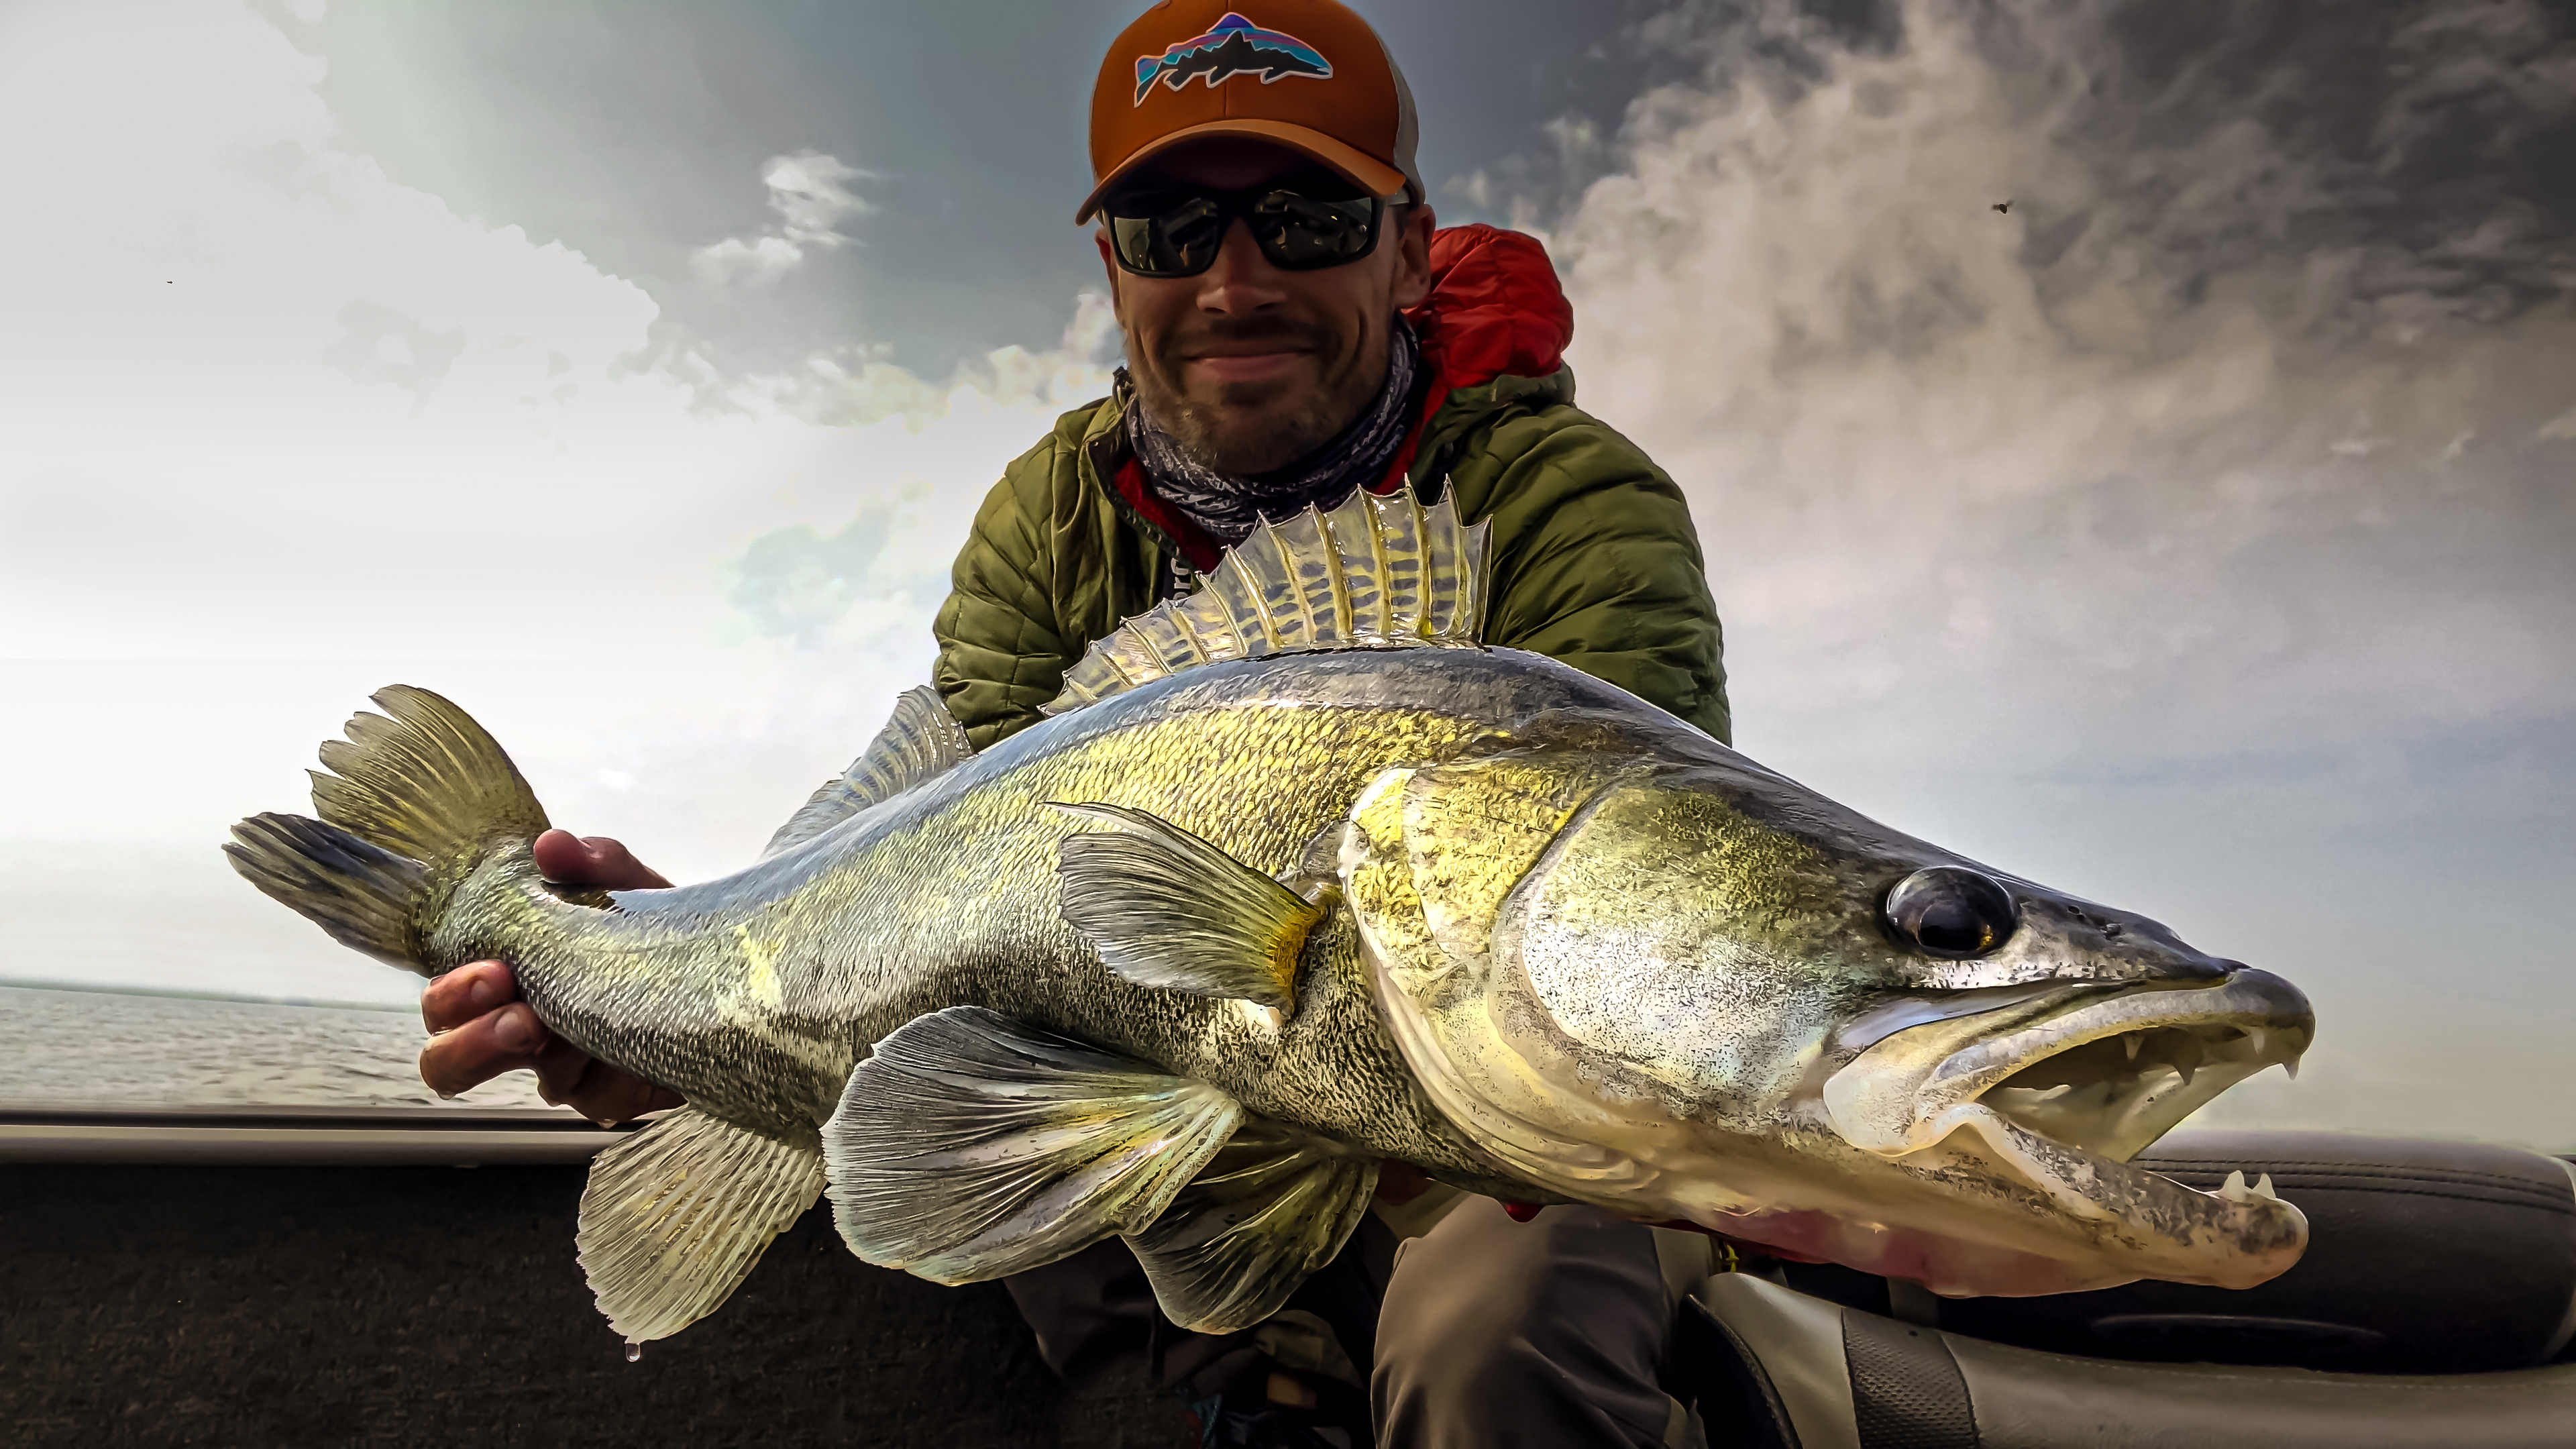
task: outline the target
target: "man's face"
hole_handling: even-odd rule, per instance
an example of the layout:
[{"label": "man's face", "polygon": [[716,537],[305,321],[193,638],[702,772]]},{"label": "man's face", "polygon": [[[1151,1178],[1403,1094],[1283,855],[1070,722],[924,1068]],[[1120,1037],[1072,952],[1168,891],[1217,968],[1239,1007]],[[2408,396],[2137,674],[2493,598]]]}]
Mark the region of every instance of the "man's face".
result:
[{"label": "man's face", "polygon": [[[1143,278],[1118,267],[1105,232],[1098,240],[1126,343],[1131,373],[1144,405],[1192,457],[1224,473],[1253,476],[1286,467],[1330,440],[1374,398],[1385,378],[1393,314],[1421,302],[1429,290],[1428,243],[1435,221],[1428,205],[1392,209],[1370,254],[1343,266],[1283,272],[1263,257],[1244,222],[1234,220],[1210,269],[1186,278]],[[1226,140],[1181,147],[1155,161],[1143,185],[1239,190],[1312,172],[1315,164],[1294,152],[1260,143]]]}]

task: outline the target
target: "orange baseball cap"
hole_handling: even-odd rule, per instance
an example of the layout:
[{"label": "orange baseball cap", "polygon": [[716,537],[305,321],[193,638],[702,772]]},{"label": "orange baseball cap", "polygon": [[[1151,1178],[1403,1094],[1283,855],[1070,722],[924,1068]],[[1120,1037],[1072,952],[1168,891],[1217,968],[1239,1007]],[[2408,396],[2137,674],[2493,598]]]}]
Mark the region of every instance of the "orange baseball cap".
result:
[{"label": "orange baseball cap", "polygon": [[1335,0],[1162,0],[1118,35],[1102,64],[1092,101],[1090,147],[1095,183],[1075,219],[1089,221],[1107,190],[1128,171],[1176,144],[1199,137],[1234,136],[1271,141],[1309,156],[1376,196],[1403,191],[1416,203],[1426,198],[1415,158],[1418,124],[1410,90],[1381,39],[1360,16]]}]

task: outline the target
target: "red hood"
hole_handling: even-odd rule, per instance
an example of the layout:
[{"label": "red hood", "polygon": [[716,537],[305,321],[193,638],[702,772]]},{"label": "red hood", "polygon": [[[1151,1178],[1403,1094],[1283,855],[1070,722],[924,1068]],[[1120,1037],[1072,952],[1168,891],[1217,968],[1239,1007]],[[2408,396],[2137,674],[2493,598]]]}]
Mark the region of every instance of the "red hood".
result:
[{"label": "red hood", "polygon": [[1406,314],[1418,331],[1435,381],[1428,395],[1434,409],[1456,387],[1480,385],[1502,375],[1545,377],[1557,372],[1573,333],[1573,315],[1545,250],[1535,237],[1478,224],[1435,231],[1430,246],[1431,294]]},{"label": "red hood", "polygon": [[[1459,388],[1478,386],[1505,375],[1544,378],[1559,370],[1573,331],[1573,314],[1543,246],[1533,236],[1479,224],[1436,230],[1430,244],[1431,291],[1422,303],[1404,313],[1418,333],[1427,380],[1424,409],[1383,478],[1370,486],[1373,492],[1390,495],[1402,486],[1431,415]],[[1202,572],[1213,567],[1222,553],[1217,544],[1152,493],[1132,453],[1111,482],[1138,513],[1166,532]]]}]

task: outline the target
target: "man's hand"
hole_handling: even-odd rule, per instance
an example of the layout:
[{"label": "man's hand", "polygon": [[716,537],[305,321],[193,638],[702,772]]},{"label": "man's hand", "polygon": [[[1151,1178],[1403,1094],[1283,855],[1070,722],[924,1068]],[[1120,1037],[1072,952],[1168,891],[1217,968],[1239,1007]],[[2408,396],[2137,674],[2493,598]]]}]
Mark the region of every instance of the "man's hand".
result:
[{"label": "man's hand", "polygon": [[[507,1071],[526,1068],[535,1071],[545,1101],[570,1105],[597,1122],[615,1122],[684,1103],[678,1095],[597,1061],[550,1034],[519,995],[510,966],[490,960],[465,964],[435,979],[422,994],[422,1014],[433,1037],[420,1054],[419,1069],[424,1083],[444,1095],[454,1096]],[[668,887],[669,881],[634,859],[620,842],[602,837],[578,838],[563,830],[548,830],[533,843],[536,861],[545,878],[556,883],[610,890]]]}]

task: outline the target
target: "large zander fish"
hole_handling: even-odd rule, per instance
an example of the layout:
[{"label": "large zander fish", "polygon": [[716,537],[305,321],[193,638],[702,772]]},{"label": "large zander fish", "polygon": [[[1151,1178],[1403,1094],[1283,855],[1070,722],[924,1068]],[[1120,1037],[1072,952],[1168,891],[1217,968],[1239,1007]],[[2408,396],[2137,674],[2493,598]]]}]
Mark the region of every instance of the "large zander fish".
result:
[{"label": "large zander fish", "polygon": [[551,1031],[690,1103],[595,1160],[576,1240],[601,1308],[631,1342],[663,1337],[714,1309],[828,1184],[839,1229],[861,1258],[951,1284],[1002,1276],[1124,1234],[1175,1321],[1215,1332],[1260,1322],[1347,1240],[1386,1159],[1506,1200],[1583,1202],[1963,1293],[2052,1293],[2149,1278],[2250,1287],[2296,1261],[2306,1222],[2263,1183],[2202,1193],[2124,1162],[2230,1083],[2303,1052],[2314,1030],[2306,999],[2276,976],[2197,953],[2156,923],[2005,876],[1859,817],[1619,690],[1535,654],[1479,647],[1483,540],[1448,509],[1369,497],[1256,534],[1197,593],[1131,621],[1072,670],[1048,720],[976,754],[930,690],[909,694],[865,756],[813,797],[752,869],[698,886],[602,895],[543,882],[529,845],[547,819],[497,744],[444,699],[396,686],[322,751],[314,820],[267,814],[242,822],[228,851],[248,879],[352,947],[425,974],[500,956]]}]

